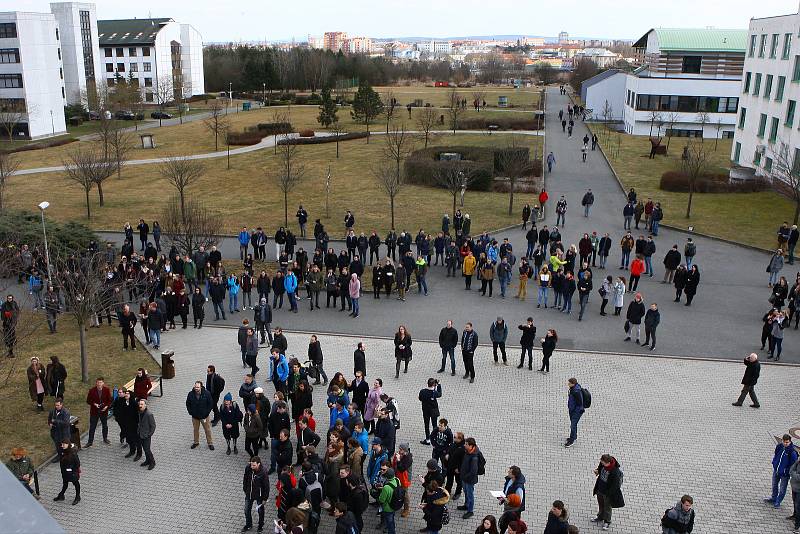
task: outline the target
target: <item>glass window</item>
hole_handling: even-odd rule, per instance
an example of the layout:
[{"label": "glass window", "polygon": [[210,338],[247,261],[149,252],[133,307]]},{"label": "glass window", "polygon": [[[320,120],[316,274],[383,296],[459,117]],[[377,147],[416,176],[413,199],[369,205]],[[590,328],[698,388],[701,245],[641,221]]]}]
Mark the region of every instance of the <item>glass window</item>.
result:
[{"label": "glass window", "polygon": [[770,51],[769,57],[773,59],[777,57],[777,51],[779,43],[779,34],[773,34],[771,38]]},{"label": "glass window", "polygon": [[118,47],[117,49],[116,47],[116,56],[119,57],[124,57],[124,50],[122,47]]},{"label": "glass window", "polygon": [[791,42],[792,34],[787,32],[784,36],[782,52],[781,60],[782,59],[784,60],[789,59],[790,55],[791,47]]},{"label": "glass window", "polygon": [[761,73],[757,73],[756,72],[753,86],[753,93],[751,93],[755,96],[758,96],[760,92],[762,75]]},{"label": "glass window", "polygon": [[747,112],[746,108],[742,107],[740,111],[738,126],[739,129],[743,129],[745,125],[746,117],[746,112]]},{"label": "glass window", "polygon": [[136,63],[131,63],[129,66],[130,73],[131,72],[138,72],[138,64]]},{"label": "glass window", "polygon": [[24,98],[0,98],[0,112],[9,112],[26,111],[26,104]]},{"label": "glass window", "polygon": [[106,66],[106,72],[109,73],[113,73],[114,71],[114,67],[113,63],[107,63]]},{"label": "glass window", "polygon": [[763,94],[764,98],[769,98],[771,93],[772,86],[773,80],[773,75],[769,74],[766,76],[764,90]]},{"label": "glass window", "polygon": [[702,58],[701,56],[684,56],[682,66],[682,73],[700,73]]},{"label": "glass window", "polygon": [[761,138],[763,138],[765,134],[767,121],[767,115],[765,114],[760,114],[759,124],[758,129],[757,136]]},{"label": "glass window", "polygon": [[0,49],[0,64],[5,63],[19,63],[20,61],[19,49],[15,48],[11,48],[7,49]]},{"label": "glass window", "polygon": [[767,40],[767,34],[762,34],[760,38],[759,50],[758,57],[762,58],[765,56],[765,52]]},{"label": "glass window", "polygon": [[779,124],[779,120],[776,116],[771,118],[770,130],[768,139],[769,143],[773,143],[776,141]]},{"label": "glass window", "polygon": [[152,78],[144,78],[144,86],[147,87],[152,87]]},{"label": "glass window", "polygon": [[734,162],[738,163],[740,159],[741,148],[741,144],[740,142],[736,142],[735,144],[733,160]]},{"label": "glass window", "polygon": [[776,90],[775,101],[782,101],[784,93],[786,77],[784,76],[779,76]]},{"label": "glass window", "polygon": [[698,107],[698,97],[690,96],[678,96],[678,111],[683,112],[696,112]]},{"label": "glass window", "polygon": [[773,162],[772,158],[768,157],[765,158],[764,170],[767,172],[771,172],[772,168],[772,164]]},{"label": "glass window", "polygon": [[755,152],[754,156],[754,160],[753,162],[755,166],[760,166],[762,156],[761,152],[757,149]]},{"label": "glass window", "polygon": [[150,48],[148,47],[143,47],[142,50],[142,56],[150,56]]},{"label": "glass window", "polygon": [[788,101],[786,116],[785,119],[785,126],[790,127],[793,125],[794,115],[795,115],[796,103],[793,99]]},{"label": "glass window", "polygon": [[23,86],[22,74],[0,74],[0,88],[22,88]]},{"label": "glass window", "polygon": [[794,157],[792,161],[792,174],[797,175],[800,170],[800,148],[795,148],[794,153]]},{"label": "glass window", "polygon": [[0,23],[0,38],[17,38],[17,31],[15,23]]},{"label": "glass window", "polygon": [[128,53],[129,57],[136,57],[137,55],[137,49],[134,47],[129,47],[128,49]]},{"label": "glass window", "polygon": [[125,72],[125,64],[123,63],[117,63],[117,72]]},{"label": "glass window", "polygon": [[792,80],[793,82],[797,82],[800,81],[800,55],[795,55],[794,65],[793,69]]},{"label": "glass window", "polygon": [[716,97],[699,97],[699,106],[698,111],[702,111],[714,113],[718,112],[720,98]]},{"label": "glass window", "polygon": [[746,72],[745,75],[744,82],[743,93],[749,93],[751,83],[751,79],[752,75],[751,72]]},{"label": "glass window", "polygon": [[148,102],[152,102],[154,101],[154,97],[153,93],[147,92],[149,93],[145,93],[145,101]]},{"label": "glass window", "polygon": [[113,52],[111,48],[104,48],[104,53],[105,57],[112,57],[112,52]]},{"label": "glass window", "polygon": [[748,53],[749,57],[754,57],[755,53],[756,45],[757,41],[757,37],[755,34],[750,36],[750,42],[749,51]]},{"label": "glass window", "polygon": [[143,71],[146,72],[151,72],[151,63],[149,62],[144,62],[143,65]]}]

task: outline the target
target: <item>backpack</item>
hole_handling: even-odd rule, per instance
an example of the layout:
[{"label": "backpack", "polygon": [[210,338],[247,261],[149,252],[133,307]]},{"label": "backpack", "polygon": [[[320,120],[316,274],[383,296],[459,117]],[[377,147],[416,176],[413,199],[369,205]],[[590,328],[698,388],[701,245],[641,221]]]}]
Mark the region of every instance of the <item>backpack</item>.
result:
[{"label": "backpack", "polygon": [[592,399],[591,394],[589,390],[585,388],[581,388],[581,392],[582,396],[583,404],[584,409],[587,409],[591,407]]},{"label": "backpack", "polygon": [[305,492],[305,498],[311,502],[312,502],[312,493],[318,490],[322,496],[323,490],[318,474],[313,483],[306,485]]},{"label": "backpack", "polygon": [[398,479],[397,485],[393,486],[393,491],[389,501],[389,506],[392,511],[398,511],[403,508],[405,500],[406,490],[399,482]]},{"label": "backpack", "polygon": [[485,472],[486,460],[481,451],[479,449],[478,454],[478,467],[477,474],[480,475],[485,475]]}]

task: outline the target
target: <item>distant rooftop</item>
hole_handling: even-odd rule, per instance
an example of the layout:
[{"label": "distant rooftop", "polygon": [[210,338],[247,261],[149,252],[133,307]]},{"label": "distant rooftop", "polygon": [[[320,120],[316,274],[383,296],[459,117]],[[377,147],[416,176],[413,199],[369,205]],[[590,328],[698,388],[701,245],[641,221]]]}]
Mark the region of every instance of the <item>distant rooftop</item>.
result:
[{"label": "distant rooftop", "polygon": [[648,35],[652,32],[656,33],[660,50],[669,51],[675,51],[680,50],[702,52],[746,52],[748,29],[676,29],[654,28],[645,33],[642,37],[633,44],[633,48],[646,48]]},{"label": "distant rooftop", "polygon": [[171,18],[147,18],[141,19],[98,20],[98,34],[100,46],[109,45],[126,45],[151,44],[155,42],[156,36],[161,27],[166,24],[174,20]]}]

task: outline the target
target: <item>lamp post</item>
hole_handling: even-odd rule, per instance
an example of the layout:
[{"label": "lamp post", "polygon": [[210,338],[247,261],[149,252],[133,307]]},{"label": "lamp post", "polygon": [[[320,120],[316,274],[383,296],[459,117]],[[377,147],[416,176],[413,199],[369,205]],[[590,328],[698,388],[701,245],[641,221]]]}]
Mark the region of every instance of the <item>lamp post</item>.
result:
[{"label": "lamp post", "polygon": [[266,103],[266,83],[262,83],[262,105],[263,107]]},{"label": "lamp post", "polygon": [[37,206],[40,208],[41,214],[44,241],[45,249],[45,258],[47,270],[48,280],[48,284],[52,283],[50,264],[48,244],[46,232],[45,217],[44,215],[45,211],[49,206],[49,202],[43,201]]},{"label": "lamp post", "polygon": [[232,98],[232,82],[229,82],[229,97],[230,107],[233,107]]},{"label": "lamp post", "polygon": [[53,111],[52,108],[50,111],[51,121],[52,133],[54,137],[55,135],[54,120],[53,115]]}]

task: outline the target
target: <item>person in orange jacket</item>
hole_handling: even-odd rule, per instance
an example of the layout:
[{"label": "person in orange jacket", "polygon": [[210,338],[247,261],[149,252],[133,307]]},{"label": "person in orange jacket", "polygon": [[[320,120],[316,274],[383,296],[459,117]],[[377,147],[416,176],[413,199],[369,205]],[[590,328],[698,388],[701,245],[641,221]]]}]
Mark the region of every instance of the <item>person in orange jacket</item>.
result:
[{"label": "person in orange jacket", "polygon": [[635,292],[638,287],[638,283],[641,275],[645,270],[645,263],[641,256],[637,255],[630,267],[630,275],[628,287],[628,292]]}]

